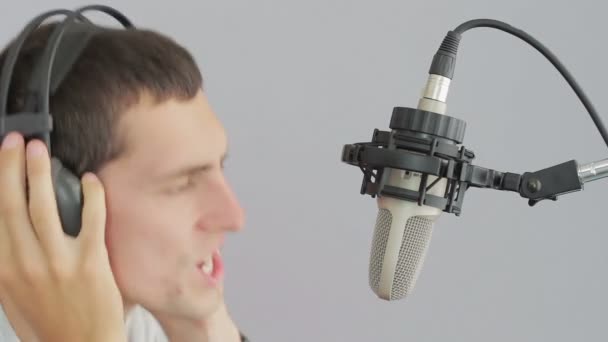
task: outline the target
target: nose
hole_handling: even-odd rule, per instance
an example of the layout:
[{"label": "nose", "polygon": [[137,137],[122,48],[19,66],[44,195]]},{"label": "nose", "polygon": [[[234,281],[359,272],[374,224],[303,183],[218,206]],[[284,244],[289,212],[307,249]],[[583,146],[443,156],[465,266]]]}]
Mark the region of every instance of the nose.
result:
[{"label": "nose", "polygon": [[235,194],[225,178],[222,176],[217,178],[203,196],[206,198],[203,202],[203,212],[205,213],[201,222],[201,228],[208,231],[224,232],[226,231],[237,232],[243,229],[245,218],[245,213],[238,200]]}]

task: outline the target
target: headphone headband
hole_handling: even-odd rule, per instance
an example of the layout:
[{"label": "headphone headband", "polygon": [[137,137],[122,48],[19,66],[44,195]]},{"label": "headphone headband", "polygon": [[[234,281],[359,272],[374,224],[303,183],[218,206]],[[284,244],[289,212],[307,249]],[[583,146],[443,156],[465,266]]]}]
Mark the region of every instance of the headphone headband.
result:
[{"label": "headphone headband", "polygon": [[[63,9],[48,11],[32,19],[21,32],[9,49],[0,73],[0,138],[12,131],[18,131],[27,136],[35,135],[42,139],[50,149],[50,132],[52,128],[49,99],[51,94],[55,92],[85,47],[89,40],[100,28],[83,15],[84,12],[96,11],[111,15],[127,29],[135,28],[126,16],[114,8],[103,5],[90,5],[78,9],[74,11]],[[8,96],[14,68],[25,40],[46,20],[57,15],[67,16],[52,32],[42,53],[34,67],[27,86],[27,95],[22,113],[15,115],[7,116],[8,108]]]}]

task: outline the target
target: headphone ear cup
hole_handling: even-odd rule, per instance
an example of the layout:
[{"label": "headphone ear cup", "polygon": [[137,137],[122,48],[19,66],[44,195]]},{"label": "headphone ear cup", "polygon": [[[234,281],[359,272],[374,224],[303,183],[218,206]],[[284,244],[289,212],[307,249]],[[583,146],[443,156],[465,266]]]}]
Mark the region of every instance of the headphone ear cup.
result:
[{"label": "headphone ear cup", "polygon": [[81,229],[81,221],[83,197],[80,179],[67,169],[63,165],[57,158],[53,157],[51,160],[51,167],[53,183],[58,210],[64,232],[70,236],[77,237]]}]

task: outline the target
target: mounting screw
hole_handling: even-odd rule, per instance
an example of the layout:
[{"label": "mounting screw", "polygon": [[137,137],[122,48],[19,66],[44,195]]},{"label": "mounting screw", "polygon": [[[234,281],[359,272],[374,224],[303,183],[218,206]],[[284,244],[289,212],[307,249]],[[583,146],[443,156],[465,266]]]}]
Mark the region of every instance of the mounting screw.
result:
[{"label": "mounting screw", "polygon": [[535,179],[530,179],[527,184],[527,188],[531,193],[535,193],[541,190],[542,186],[542,184],[540,181],[540,180],[533,178]]}]

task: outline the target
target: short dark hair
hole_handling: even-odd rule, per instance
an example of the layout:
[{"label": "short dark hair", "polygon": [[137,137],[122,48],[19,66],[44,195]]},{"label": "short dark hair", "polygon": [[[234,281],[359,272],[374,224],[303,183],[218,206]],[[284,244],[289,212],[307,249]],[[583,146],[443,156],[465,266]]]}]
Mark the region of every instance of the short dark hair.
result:
[{"label": "short dark hair", "polygon": [[[170,99],[192,99],[203,86],[202,75],[192,55],[183,47],[167,36],[148,29],[121,29],[105,27],[92,37],[50,100],[50,107],[54,128],[51,134],[52,154],[62,160],[66,167],[79,176],[88,171],[95,172],[105,164],[123,153],[125,148],[123,139],[116,129],[121,114],[137,103],[142,95],[148,93],[157,103]],[[40,27],[25,41],[14,70],[9,96],[8,114],[22,110],[26,86],[37,57],[41,55],[47,40],[57,23],[50,23]],[[0,56],[0,65],[3,64],[8,49],[4,48]]]}]

